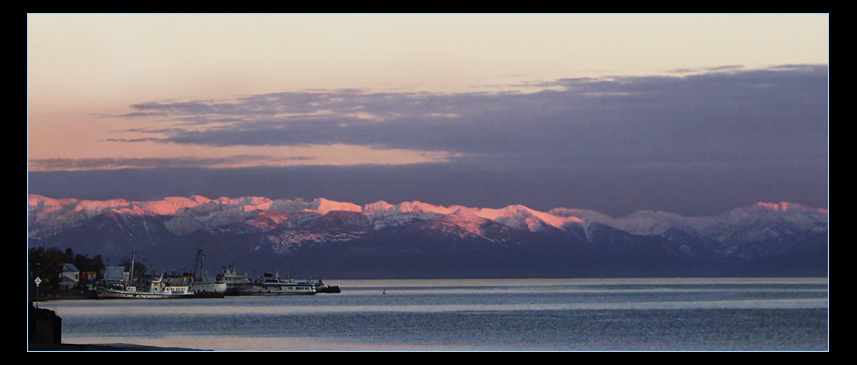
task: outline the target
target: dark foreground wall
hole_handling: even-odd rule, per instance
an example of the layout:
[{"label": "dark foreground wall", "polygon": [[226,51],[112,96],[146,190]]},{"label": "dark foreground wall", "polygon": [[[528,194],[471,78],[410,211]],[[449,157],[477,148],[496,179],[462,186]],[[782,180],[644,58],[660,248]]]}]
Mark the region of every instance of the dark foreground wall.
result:
[{"label": "dark foreground wall", "polygon": [[61,335],[62,319],[58,316],[53,311],[34,307],[32,303],[29,304],[28,335],[28,344],[41,345],[57,345],[61,344]]}]

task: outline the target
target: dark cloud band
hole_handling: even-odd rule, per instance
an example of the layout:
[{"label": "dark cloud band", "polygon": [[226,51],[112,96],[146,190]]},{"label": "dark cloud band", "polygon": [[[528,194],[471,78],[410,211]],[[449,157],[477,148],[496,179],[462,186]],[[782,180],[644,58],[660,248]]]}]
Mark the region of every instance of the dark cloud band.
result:
[{"label": "dark cloud band", "polygon": [[543,164],[660,164],[727,163],[757,161],[824,160],[827,156],[828,66],[790,66],[759,70],[744,70],[734,67],[681,76],[624,77],[605,79],[566,79],[544,84],[545,90],[533,93],[371,93],[360,90],[345,90],[277,93],[252,96],[226,101],[148,102],[132,106],[136,111],[126,116],[157,115],[160,124],[171,121],[176,124],[155,140],[168,143],[217,146],[289,146],[323,144],[346,144],[426,151],[446,151],[482,161],[508,165]]}]

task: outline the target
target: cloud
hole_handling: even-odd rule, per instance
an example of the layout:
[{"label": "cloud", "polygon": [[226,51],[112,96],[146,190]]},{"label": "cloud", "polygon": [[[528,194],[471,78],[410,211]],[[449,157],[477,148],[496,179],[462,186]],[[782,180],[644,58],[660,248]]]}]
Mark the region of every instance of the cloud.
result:
[{"label": "cloud", "polygon": [[275,162],[294,161],[304,161],[313,160],[313,157],[303,156],[276,157],[260,155],[237,155],[225,157],[209,158],[189,157],[167,158],[98,158],[76,159],[43,159],[29,160],[28,171],[55,171],[115,170],[132,168],[139,169],[195,167],[218,168],[226,168],[244,166],[249,162],[257,164],[261,161]]},{"label": "cloud", "polygon": [[215,146],[293,146],[341,144],[367,146],[377,149],[397,149],[442,152],[457,156],[458,160],[509,167],[570,168],[664,166],[695,166],[700,164],[799,163],[826,161],[828,134],[828,66],[800,65],[748,71],[734,66],[663,76],[565,79],[543,84],[540,92],[408,93],[369,92],[356,89],[275,93],[246,96],[232,100],[205,100],[148,102],[132,105],[134,111],[121,117],[158,116],[151,130],[163,135],[154,139],[166,143]]},{"label": "cloud", "polygon": [[364,204],[382,200],[397,202],[417,200],[438,204],[492,207],[520,204],[543,210],[559,207],[593,209],[619,217],[644,208],[693,215],[719,214],[726,210],[759,202],[787,201],[817,207],[828,206],[829,162],[828,70],[826,66],[786,66],[760,70],[746,70],[732,67],[664,76],[564,79],[542,84],[539,92],[417,93],[373,93],[362,90],[313,91],[252,95],[232,100],[147,102],[134,105],[134,112],[154,117],[122,116],[139,127],[110,144],[188,146],[187,151],[217,151],[221,157],[59,159],[30,161],[28,191],[54,197],[151,199],[175,195],[236,196],[260,195],[275,198],[318,197]]}]

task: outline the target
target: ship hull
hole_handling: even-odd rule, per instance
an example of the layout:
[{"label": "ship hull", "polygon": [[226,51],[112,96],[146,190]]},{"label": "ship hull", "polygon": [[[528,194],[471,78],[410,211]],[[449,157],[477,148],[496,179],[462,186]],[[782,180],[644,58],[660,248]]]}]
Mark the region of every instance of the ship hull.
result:
[{"label": "ship hull", "polygon": [[191,292],[179,292],[175,293],[169,292],[156,292],[134,291],[128,291],[102,288],[98,288],[96,291],[98,299],[168,299],[191,298],[195,295]]},{"label": "ship hull", "polygon": [[199,283],[195,282],[191,285],[191,289],[193,292],[195,297],[210,298],[215,298],[224,296],[227,290],[227,283]]},{"label": "ship hull", "polygon": [[247,284],[239,286],[236,288],[236,295],[243,296],[265,296],[288,295],[312,295],[316,294],[315,288],[312,285],[306,284],[288,283],[290,284]]}]

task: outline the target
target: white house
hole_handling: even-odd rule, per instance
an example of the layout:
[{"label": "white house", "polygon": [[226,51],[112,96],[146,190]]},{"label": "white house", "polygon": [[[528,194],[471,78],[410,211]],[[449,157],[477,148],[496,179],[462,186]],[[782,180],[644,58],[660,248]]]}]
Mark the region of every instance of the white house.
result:
[{"label": "white house", "polygon": [[59,285],[65,289],[70,289],[76,286],[80,279],[80,271],[72,264],[68,263],[60,264],[61,270],[60,275],[59,279],[60,279]]}]

